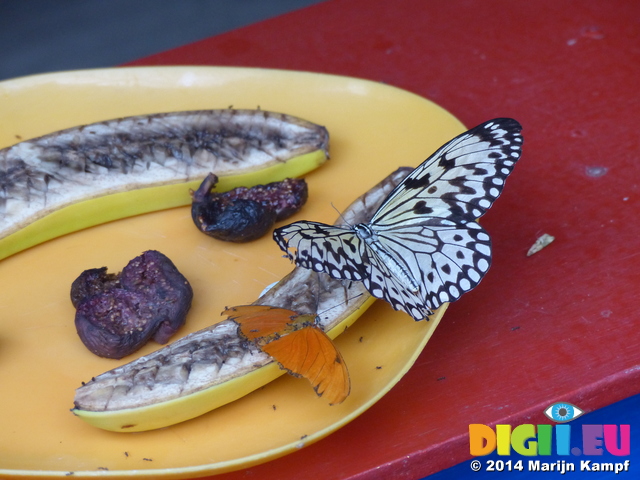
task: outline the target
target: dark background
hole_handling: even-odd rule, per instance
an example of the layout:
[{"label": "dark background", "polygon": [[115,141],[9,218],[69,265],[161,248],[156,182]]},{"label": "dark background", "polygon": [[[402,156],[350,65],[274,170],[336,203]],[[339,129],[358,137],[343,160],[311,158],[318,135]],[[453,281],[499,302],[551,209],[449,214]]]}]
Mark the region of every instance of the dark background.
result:
[{"label": "dark background", "polygon": [[115,66],[138,58],[192,42],[317,3],[322,0],[134,0],[0,0],[0,80],[27,75],[55,71]]}]

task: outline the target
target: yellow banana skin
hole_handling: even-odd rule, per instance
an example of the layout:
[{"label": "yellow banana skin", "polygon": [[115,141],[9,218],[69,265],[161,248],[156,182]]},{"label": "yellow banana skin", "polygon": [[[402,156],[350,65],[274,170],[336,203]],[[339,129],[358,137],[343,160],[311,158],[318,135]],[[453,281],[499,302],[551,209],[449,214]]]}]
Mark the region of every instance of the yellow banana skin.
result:
[{"label": "yellow banana skin", "polygon": [[[226,320],[189,335],[153,353],[98,376],[76,390],[73,413],[92,425],[109,431],[134,432],[161,428],[194,418],[244,396],[278,377],[284,373],[273,360],[240,335],[236,323]],[[331,338],[335,338],[357,319],[374,301],[360,282],[352,282],[348,287],[324,274],[296,267],[292,272],[259,298],[254,304],[269,305],[291,309],[301,313],[319,313],[317,323]],[[343,214],[339,222],[358,223],[368,219],[387,195],[412,169],[399,169],[358,199]]]},{"label": "yellow banana skin", "polygon": [[325,128],[292,116],[258,110],[223,110],[178,112],[124,118],[65,130],[17,144],[0,151],[0,179],[4,182],[0,194],[0,260],[44,241],[91,226],[139,214],[190,204],[189,190],[197,188],[203,178],[212,171],[220,178],[217,189],[222,192],[241,186],[251,186],[303,175],[323,164],[328,158],[328,134]]}]

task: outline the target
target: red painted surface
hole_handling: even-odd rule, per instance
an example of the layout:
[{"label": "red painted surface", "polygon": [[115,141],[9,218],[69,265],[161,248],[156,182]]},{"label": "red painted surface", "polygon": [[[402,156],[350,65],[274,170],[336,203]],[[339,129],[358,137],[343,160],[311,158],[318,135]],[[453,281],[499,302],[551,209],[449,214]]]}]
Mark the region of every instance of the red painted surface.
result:
[{"label": "red painted surface", "polygon": [[[540,0],[522,3],[502,0],[431,2],[417,0],[334,0],[137,61],[133,65],[229,65],[306,70],[360,77],[385,82],[430,98],[471,126],[496,116],[513,116],[524,125],[525,151],[503,194],[482,222],[494,239],[494,266],[480,286],[450,307],[443,322],[414,367],[390,393],[358,419],[321,442],[273,462],[216,478],[298,479],[308,471],[314,478],[337,479],[419,478],[469,458],[467,431],[469,423],[548,423],[541,410],[556,400],[570,401],[588,412],[640,392],[640,333],[637,310],[640,299],[640,137],[637,126],[640,115],[640,3],[627,1]],[[557,237],[553,244],[530,258],[525,253],[539,235],[546,232]]]}]

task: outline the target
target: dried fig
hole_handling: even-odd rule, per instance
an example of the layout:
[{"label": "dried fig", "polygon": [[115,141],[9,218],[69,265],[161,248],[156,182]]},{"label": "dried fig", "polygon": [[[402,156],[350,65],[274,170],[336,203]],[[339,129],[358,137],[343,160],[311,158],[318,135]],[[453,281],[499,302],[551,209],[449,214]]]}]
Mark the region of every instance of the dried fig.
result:
[{"label": "dried fig", "polygon": [[86,270],[73,282],[71,289],[71,300],[76,309],[75,323],[78,334],[87,348],[95,354],[103,357],[119,359],[136,351],[152,338],[157,342],[163,344],[184,324],[193,297],[192,288],[186,279],[166,256],[159,252],[150,250],[131,260],[119,274],[109,274],[106,267]]},{"label": "dried fig", "polygon": [[218,193],[211,191],[219,179],[215,174],[209,174],[196,191],[192,193],[192,218],[198,229],[204,233],[220,240],[235,242],[246,242],[257,239],[269,231],[276,221],[286,218],[299,210],[306,201],[308,194],[306,182],[302,179],[286,179],[282,181],[248,188],[240,187],[225,193]]}]

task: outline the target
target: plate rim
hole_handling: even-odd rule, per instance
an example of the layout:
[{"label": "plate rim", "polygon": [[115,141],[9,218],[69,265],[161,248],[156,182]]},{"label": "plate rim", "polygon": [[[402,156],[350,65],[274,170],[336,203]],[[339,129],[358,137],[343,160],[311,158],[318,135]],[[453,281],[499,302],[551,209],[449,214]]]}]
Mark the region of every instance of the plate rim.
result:
[{"label": "plate rim", "polygon": [[[114,477],[124,477],[141,478],[156,476],[163,478],[190,478],[184,476],[193,474],[215,475],[251,467],[286,455],[320,440],[348,424],[376,403],[393,388],[414,364],[440,322],[448,304],[445,304],[429,322],[434,326],[429,329],[398,373],[380,390],[359,407],[332,424],[310,434],[304,440],[304,445],[299,440],[255,454],[225,461],[192,466],[151,469],[111,470],[107,471],[85,470],[73,471],[75,478],[99,476],[105,478]],[[200,72],[213,73],[221,71],[231,74],[250,76],[258,71],[268,74],[290,76],[311,76],[315,78],[325,78],[339,81],[369,84],[392,91],[397,94],[408,95],[421,102],[425,102],[437,108],[457,122],[462,130],[464,126],[460,120],[435,102],[405,89],[369,79],[318,72],[265,68],[222,66],[188,65],[178,66],[136,66],[82,69],[42,73],[13,78],[0,81],[0,90],[16,88],[30,88],[70,77],[91,78],[125,77],[133,73],[141,72],[146,75],[156,72]],[[0,467],[0,475],[42,477],[62,477],[67,475],[69,471],[49,470],[5,469]]]}]

